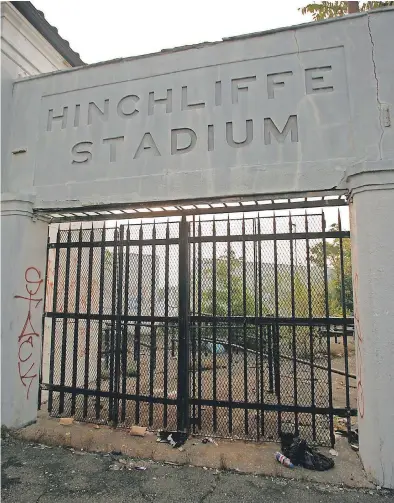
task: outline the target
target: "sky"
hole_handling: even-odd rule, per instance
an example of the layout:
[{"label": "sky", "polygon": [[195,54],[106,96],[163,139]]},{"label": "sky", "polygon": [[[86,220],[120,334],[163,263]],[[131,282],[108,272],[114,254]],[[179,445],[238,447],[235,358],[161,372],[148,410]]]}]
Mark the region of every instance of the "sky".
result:
[{"label": "sky", "polygon": [[311,21],[311,17],[302,15],[297,9],[309,3],[305,0],[283,0],[279,1],[247,0],[199,0],[194,2],[186,0],[152,0],[148,1],[114,0],[110,2],[101,0],[33,0],[34,7],[43,11],[48,22],[57,28],[61,36],[69,42],[72,49],[80,54],[81,59],[88,64],[112,59],[156,52],[162,49],[203,42],[220,40],[225,37],[268,30]]}]

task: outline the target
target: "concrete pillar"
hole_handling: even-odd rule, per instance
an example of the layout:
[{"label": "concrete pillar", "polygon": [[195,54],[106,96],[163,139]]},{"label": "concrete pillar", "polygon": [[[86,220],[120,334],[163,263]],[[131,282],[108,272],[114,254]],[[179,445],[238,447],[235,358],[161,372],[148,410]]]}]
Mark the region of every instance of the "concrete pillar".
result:
[{"label": "concrete pillar", "polygon": [[358,417],[360,448],[360,455],[367,474],[381,487],[394,488],[394,170],[391,163],[391,169],[358,174],[350,178],[351,200],[350,208],[354,298],[354,313],[356,333],[356,354],[358,401]]},{"label": "concrete pillar", "polygon": [[38,389],[42,336],[42,318],[44,302],[46,250],[48,223],[41,217],[33,217],[33,197],[9,194],[2,194],[1,211],[1,337],[2,393],[1,397],[2,413],[1,423],[9,427],[19,427],[35,421],[37,416]]}]

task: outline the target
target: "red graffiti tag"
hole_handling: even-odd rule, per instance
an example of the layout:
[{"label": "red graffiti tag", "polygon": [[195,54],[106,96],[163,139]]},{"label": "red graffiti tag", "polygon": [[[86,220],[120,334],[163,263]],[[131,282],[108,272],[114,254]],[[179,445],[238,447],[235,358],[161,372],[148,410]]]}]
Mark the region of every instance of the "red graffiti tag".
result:
[{"label": "red graffiti tag", "polygon": [[15,298],[24,300],[28,302],[28,308],[25,323],[18,337],[18,366],[19,376],[23,386],[27,388],[26,398],[29,399],[29,394],[32,383],[38,376],[37,370],[33,355],[34,343],[34,337],[40,337],[40,333],[34,328],[32,318],[32,309],[36,309],[43,299],[38,297],[43,280],[41,277],[41,273],[36,267],[28,267],[25,272],[25,288],[28,295],[15,295]]},{"label": "red graffiti tag", "polygon": [[[353,253],[353,248],[352,246],[353,266],[353,270],[355,271],[353,279],[354,303],[354,318],[356,342],[356,364],[357,386],[357,401],[359,417],[363,419],[365,412],[363,380],[364,376],[363,353],[363,344],[364,338],[360,319],[359,304],[359,300],[358,296],[359,292],[359,286],[358,265],[357,248],[355,248],[355,253]],[[352,240],[353,238],[355,243],[357,239],[357,228],[355,224],[355,218],[353,214],[353,205],[350,203],[350,210],[349,214],[350,218],[350,227],[352,231]]]},{"label": "red graffiti tag", "polygon": [[353,284],[354,292],[354,317],[356,336],[357,340],[356,349],[356,364],[357,386],[358,405],[359,413],[360,417],[363,418],[365,411],[364,401],[363,378],[363,335],[359,315],[358,288],[358,272],[354,276]]}]

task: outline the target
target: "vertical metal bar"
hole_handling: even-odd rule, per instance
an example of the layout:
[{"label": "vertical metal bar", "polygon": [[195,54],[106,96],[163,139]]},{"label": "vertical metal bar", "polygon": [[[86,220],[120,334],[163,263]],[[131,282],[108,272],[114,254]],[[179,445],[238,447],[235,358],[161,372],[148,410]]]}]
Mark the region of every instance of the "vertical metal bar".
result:
[{"label": "vertical metal bar", "polygon": [[335,442],[334,428],[333,421],[333,409],[332,382],[331,363],[330,340],[330,324],[328,319],[329,317],[329,304],[328,281],[327,253],[326,236],[326,223],[324,213],[322,210],[322,220],[323,242],[323,263],[324,267],[325,303],[325,313],[327,320],[326,329],[327,327],[327,360],[328,358],[327,367],[328,371],[329,403],[329,413],[330,435],[331,445],[334,446]]},{"label": "vertical metal bar", "polygon": [[[243,306],[243,365],[244,397],[244,401],[246,405],[248,402],[248,366],[247,341],[247,327],[246,323],[247,311],[247,296],[246,273],[246,246],[245,223],[245,215],[243,212],[242,223],[242,264]],[[244,413],[244,431],[247,436],[249,431],[248,418],[249,411],[245,406]]]},{"label": "vertical metal bar", "polygon": [[[191,328],[192,348],[192,398],[195,399],[197,394],[196,391],[196,327],[195,320]],[[194,238],[193,247],[193,312],[193,317],[196,316],[196,254],[196,248],[197,244]],[[196,419],[196,406],[194,401],[192,410],[193,418],[192,429],[193,427],[193,434],[197,431],[195,419]],[[193,223],[192,227],[193,231],[193,237],[196,238],[196,222],[195,215],[193,215]]]},{"label": "vertical metal bar", "polygon": [[198,429],[201,430],[201,420],[202,408],[201,404],[202,394],[202,359],[201,328],[202,302],[202,236],[201,221],[199,217],[198,226],[198,233],[199,237],[198,246],[198,262],[197,266],[198,270],[198,294],[197,305],[199,321],[198,322],[198,342],[197,340],[198,348],[197,350],[198,354],[198,381],[197,385],[198,389]]},{"label": "vertical metal bar", "polygon": [[[349,372],[348,351],[347,330],[347,326],[344,322],[343,329],[344,363],[345,369],[345,380],[346,406],[347,424],[348,438],[350,443],[351,424],[350,407],[350,393]],[[344,254],[343,244],[342,227],[340,211],[338,207],[338,229],[340,233],[339,241],[340,253],[340,264],[341,286],[342,319],[343,317],[344,321],[347,317],[346,298],[345,277]]]},{"label": "vertical metal bar", "polygon": [[[297,361],[296,328],[295,321],[296,316],[295,301],[295,274],[298,274],[298,270],[294,268],[294,249],[293,228],[293,224],[291,214],[289,211],[290,257],[290,265],[291,287],[291,302],[292,324],[292,345],[293,367],[293,380],[294,400],[294,404],[296,408],[298,405],[297,372]],[[295,433],[297,437],[299,433],[299,427],[298,412],[294,412],[295,426]]]},{"label": "vertical metal bar", "polygon": [[268,324],[266,327],[267,340],[268,360],[269,382],[269,393],[273,393],[274,391],[274,372],[273,349],[273,324]]},{"label": "vertical metal bar", "polygon": [[[124,320],[123,328],[122,349],[122,396],[121,411],[121,421],[124,422],[126,418],[126,398],[123,396],[127,393],[128,351],[129,353],[128,334],[128,322]],[[125,278],[123,292],[124,290],[124,315],[129,316],[129,294],[130,272],[130,225],[127,224],[125,247]]]},{"label": "vertical metal bar", "polygon": [[[70,277],[70,254],[71,250],[70,246],[71,242],[71,224],[68,230],[67,241],[68,246],[66,253],[65,277],[64,300],[63,304],[64,306],[64,313],[68,312],[69,289]],[[65,387],[65,373],[67,354],[67,331],[68,319],[64,317],[63,322],[62,344],[61,357],[60,385],[60,386]],[[59,414],[62,414],[64,411],[64,391],[61,390],[59,400]]]},{"label": "vertical metal bar", "polygon": [[[87,308],[86,331],[85,339],[86,343],[85,350],[85,357],[84,380],[84,389],[88,389],[89,387],[90,354],[91,325],[91,320],[92,290],[93,257],[94,228],[92,222],[92,227],[90,232],[89,253],[88,279],[87,302]],[[83,415],[84,419],[87,415],[88,403],[88,397],[86,394],[84,397]]]},{"label": "vertical metal bar", "polygon": [[190,388],[189,377],[189,285],[189,251],[188,228],[188,223],[185,216],[183,216],[180,225],[179,256],[179,333],[178,356],[178,388],[177,395],[178,399],[177,422],[177,428],[181,431],[189,431],[189,392]]},{"label": "vertical metal bar", "polygon": [[[212,305],[213,325],[212,329],[213,354],[213,400],[216,404],[217,398],[217,330],[217,323],[216,319],[217,313],[217,283],[216,272],[217,268],[216,237],[216,223],[213,219],[213,248],[212,271]],[[217,430],[217,408],[214,404],[213,409],[213,430],[216,434]]]},{"label": "vertical metal bar", "polygon": [[[82,249],[82,223],[79,230],[79,235],[77,257],[76,285],[75,306],[75,314],[79,315],[80,299],[81,273]],[[79,319],[80,318],[76,317],[74,323],[74,332],[73,355],[72,383],[72,387],[74,390],[77,386],[78,362],[78,347],[79,325]],[[71,416],[75,415],[76,398],[76,394],[73,390],[72,396],[71,407]]]},{"label": "vertical metal bar", "polygon": [[143,227],[141,222],[139,233],[138,256],[138,271],[137,310],[137,314],[138,320],[135,328],[135,332],[137,355],[137,367],[136,388],[136,392],[137,400],[136,398],[135,417],[135,423],[139,425],[140,417],[140,403],[139,399],[140,391],[141,369],[141,328],[140,321],[142,305],[142,268],[143,264],[142,259],[143,231]]},{"label": "vertical metal bar", "polygon": [[[60,246],[60,225],[57,230],[56,243],[56,247],[54,269],[54,283],[53,292],[52,311],[56,313],[57,311],[58,279],[59,281],[59,268]],[[57,317],[51,319],[51,331],[50,354],[49,381],[49,384],[54,385],[54,368],[56,337],[56,327]],[[48,396],[48,412],[51,413],[53,404],[53,392],[54,391],[50,390]]]},{"label": "vertical metal bar", "polygon": [[[117,248],[118,244],[118,229],[117,224],[114,231],[113,261],[112,268],[112,305],[111,312],[114,313],[116,312],[116,304],[117,282],[117,268],[118,252]],[[115,344],[114,346],[115,332],[115,325],[113,321],[111,321],[110,329],[109,354],[109,391],[112,392],[114,391],[114,359],[115,355],[114,352]],[[112,421],[114,420],[114,398],[110,396],[109,401],[109,420]]]},{"label": "vertical metal bar", "polygon": [[[170,234],[169,223],[167,220],[165,243],[165,277],[164,281],[165,295],[165,302],[164,311],[165,319],[164,338],[164,398],[168,399],[168,351],[169,329],[168,325],[169,291],[169,244]],[[167,427],[167,421],[168,407],[166,403],[164,405],[163,424],[164,428]]]},{"label": "vertical metal bar", "polygon": [[[316,439],[316,414],[314,411],[316,405],[315,402],[315,383],[314,360],[314,336],[313,327],[310,323],[309,328],[310,350],[310,366],[311,388],[311,395],[312,417],[312,437],[315,442]],[[306,253],[307,275],[308,303],[308,315],[310,322],[313,316],[312,301],[311,274],[310,247],[308,215],[305,211],[305,221],[306,243]]]},{"label": "vertical metal bar", "polygon": [[[254,323],[254,346],[255,350],[254,354],[255,358],[255,388],[254,401],[260,404],[259,374],[260,343],[259,342],[259,305],[258,282],[258,256],[257,252],[258,240],[254,239],[253,244],[253,276],[254,310],[254,314],[255,318]],[[256,438],[258,442],[260,439],[260,410],[256,409]],[[257,221],[254,217],[253,222],[253,237],[255,238],[257,233]]]},{"label": "vertical metal bar", "polygon": [[111,325],[107,322],[105,323],[104,336],[105,358],[105,367],[108,372],[109,369],[110,349],[110,330],[109,325]]},{"label": "vertical metal bar", "polygon": [[[105,221],[102,228],[100,251],[100,283],[99,306],[98,340],[97,361],[96,388],[99,393],[101,390],[102,359],[103,327],[104,294],[105,289],[106,263],[106,251],[105,246],[106,230]],[[100,419],[101,407],[100,395],[97,393],[95,406],[96,410],[96,419]]]},{"label": "vertical metal bar", "polygon": [[279,300],[278,277],[278,266],[277,233],[276,216],[274,212],[273,221],[274,245],[274,270],[275,292],[275,315],[276,321],[272,326],[274,362],[275,386],[275,390],[277,398],[278,408],[278,436],[280,437],[281,433],[282,417],[280,409],[281,400],[280,393],[280,362],[279,355],[280,337],[279,314]]},{"label": "vertical metal bar", "polygon": [[[260,403],[264,405],[264,359],[263,330],[263,326],[260,321],[259,328],[259,332],[260,372]],[[263,316],[262,293],[262,264],[261,241],[257,240],[258,250],[258,314],[261,320]],[[261,435],[264,436],[265,432],[265,425],[264,408],[261,411]],[[258,236],[261,237],[261,224],[260,217],[258,214]],[[273,382],[272,387],[273,389]]]},{"label": "vertical metal bar", "polygon": [[46,313],[48,305],[46,305],[48,277],[49,248],[50,239],[49,236],[49,228],[48,226],[47,238],[46,259],[46,263],[44,287],[44,307],[42,317],[42,336],[40,342],[40,356],[39,377],[38,400],[38,410],[41,410],[42,390],[42,377],[43,359],[44,347],[45,325]]},{"label": "vertical metal bar", "polygon": [[229,434],[233,433],[232,432],[232,365],[232,331],[231,322],[230,318],[232,313],[231,306],[231,251],[231,243],[230,241],[231,237],[230,216],[228,214],[227,227],[227,299],[228,303],[227,308],[228,322],[227,320],[228,328],[228,402],[229,400],[228,418]]},{"label": "vertical metal bar", "polygon": [[118,266],[116,310],[116,321],[115,344],[115,358],[114,381],[114,392],[118,395],[114,399],[114,423],[118,424],[119,408],[120,377],[121,373],[121,350],[122,328],[122,315],[123,301],[122,297],[123,287],[123,279],[124,271],[123,267],[124,259],[124,225],[121,225],[119,235],[118,258]]},{"label": "vertical metal bar", "polygon": [[109,329],[110,323],[106,322],[105,324],[104,335],[105,356],[105,367],[107,371],[109,370],[110,360],[110,327]]},{"label": "vertical metal bar", "polygon": [[[150,309],[152,318],[151,325],[150,357],[150,365],[149,388],[149,393],[152,398],[154,391],[154,381],[156,362],[156,343],[157,345],[156,336],[156,328],[154,323],[153,318],[155,314],[155,310],[156,272],[156,227],[154,222],[152,232],[152,254],[151,283],[151,304]],[[149,426],[153,426],[153,404],[151,401],[149,404]]]}]

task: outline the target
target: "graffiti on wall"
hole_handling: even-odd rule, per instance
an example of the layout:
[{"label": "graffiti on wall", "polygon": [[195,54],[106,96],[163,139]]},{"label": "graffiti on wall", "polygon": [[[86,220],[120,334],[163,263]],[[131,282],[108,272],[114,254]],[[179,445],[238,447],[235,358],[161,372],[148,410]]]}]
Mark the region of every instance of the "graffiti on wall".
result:
[{"label": "graffiti on wall", "polygon": [[[357,404],[359,417],[362,419],[365,413],[364,392],[363,384],[364,370],[363,354],[364,348],[363,349],[364,340],[362,328],[360,320],[359,301],[358,295],[359,293],[359,280],[358,269],[357,248],[355,247],[352,251],[352,264],[354,273],[353,278],[354,311],[354,317],[356,344],[356,365],[357,387]],[[352,234],[353,243],[356,243],[356,228],[353,211],[353,205],[351,201],[349,214],[350,220],[350,226]]]},{"label": "graffiti on wall", "polygon": [[30,390],[32,385],[38,374],[38,369],[37,352],[34,351],[35,341],[40,338],[40,334],[34,326],[37,322],[33,322],[33,314],[43,299],[40,293],[43,281],[40,271],[36,267],[32,266],[26,269],[25,274],[25,288],[26,292],[22,295],[15,295],[15,299],[20,299],[26,302],[26,309],[27,307],[26,318],[23,327],[18,337],[18,369],[20,381],[26,389],[26,398],[29,399]]},{"label": "graffiti on wall", "polygon": [[359,313],[358,290],[358,276],[357,272],[354,276],[354,319],[356,335],[356,364],[357,386],[357,397],[358,409],[360,417],[363,418],[365,410],[364,403],[363,375],[363,334],[360,322]]}]

